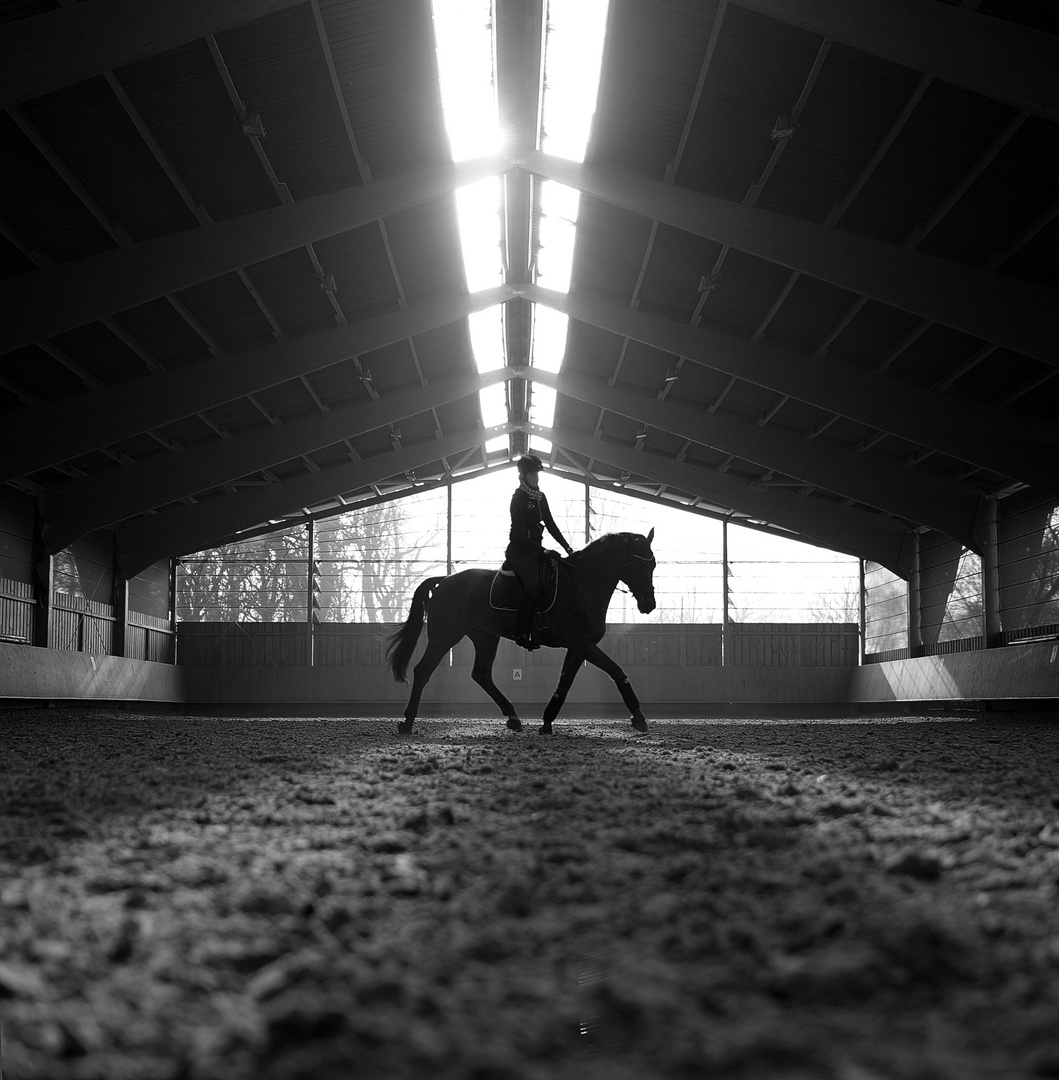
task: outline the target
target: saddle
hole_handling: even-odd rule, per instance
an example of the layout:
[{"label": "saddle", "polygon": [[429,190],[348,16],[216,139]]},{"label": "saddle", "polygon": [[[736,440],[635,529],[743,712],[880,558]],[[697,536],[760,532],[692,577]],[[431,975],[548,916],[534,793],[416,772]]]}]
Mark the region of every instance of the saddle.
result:
[{"label": "saddle", "polygon": [[[489,604],[494,610],[516,611],[524,594],[524,590],[515,573],[506,559],[500,570],[493,576],[489,596]],[[540,566],[541,588],[536,613],[543,613],[551,610],[555,603],[558,581],[557,561],[553,558],[543,557]]]}]

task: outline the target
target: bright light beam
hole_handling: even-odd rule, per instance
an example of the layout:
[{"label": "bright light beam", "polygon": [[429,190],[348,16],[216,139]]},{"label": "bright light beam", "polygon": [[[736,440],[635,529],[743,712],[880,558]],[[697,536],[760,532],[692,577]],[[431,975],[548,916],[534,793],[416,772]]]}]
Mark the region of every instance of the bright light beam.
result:
[{"label": "bright light beam", "polygon": [[[433,0],[433,20],[443,112],[453,160],[457,161],[498,152],[502,145],[495,89],[492,31],[494,14],[492,0]],[[500,178],[491,177],[455,192],[460,241],[468,290],[475,293],[500,283],[503,272],[500,247]],[[493,371],[505,364],[502,322],[495,309],[472,315],[469,321],[473,358],[478,372]],[[508,420],[503,385],[482,390],[479,396],[483,425],[489,427]],[[489,440],[488,451],[500,440]]]},{"label": "bright light beam", "polygon": [[[597,101],[609,0],[547,0],[542,127],[538,144],[545,152],[579,162],[583,162]],[[579,191],[551,181],[541,183],[540,245],[537,255],[537,283],[560,292],[569,292],[580,199]],[[565,355],[568,325],[568,317],[535,304],[531,364],[557,373]],[[532,423],[549,428],[554,424],[555,390],[533,383],[530,396],[530,418]]]},{"label": "bright light beam", "polygon": [[459,162],[473,157],[498,153],[502,142],[493,78],[492,23],[492,0],[433,0],[433,19],[443,112],[453,160]]}]

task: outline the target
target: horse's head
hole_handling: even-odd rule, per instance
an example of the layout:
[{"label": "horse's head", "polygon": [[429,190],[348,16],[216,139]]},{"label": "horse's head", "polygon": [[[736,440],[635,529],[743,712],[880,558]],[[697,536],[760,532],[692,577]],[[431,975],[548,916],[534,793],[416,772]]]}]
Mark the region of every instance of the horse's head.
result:
[{"label": "horse's head", "polygon": [[640,534],[627,533],[627,543],[625,561],[621,571],[620,578],[629,588],[637,602],[639,611],[644,614],[652,612],[656,606],[653,582],[653,575],[656,565],[656,560],[651,549],[654,532],[653,527],[646,537]]}]

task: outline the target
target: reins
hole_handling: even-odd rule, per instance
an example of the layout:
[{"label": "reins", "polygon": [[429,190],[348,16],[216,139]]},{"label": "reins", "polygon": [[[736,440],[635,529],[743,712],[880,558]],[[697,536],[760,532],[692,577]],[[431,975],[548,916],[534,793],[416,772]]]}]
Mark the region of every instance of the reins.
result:
[{"label": "reins", "polygon": [[[572,557],[568,557],[562,564],[583,575],[595,580],[608,581],[609,577],[591,572],[571,561]],[[649,560],[645,557],[639,556],[632,552],[627,551],[625,560],[621,567],[622,571],[628,566],[632,559],[637,558],[643,561],[657,562],[653,558]],[[624,586],[619,573],[618,581],[615,585],[615,591],[619,591],[631,596],[636,599],[635,593],[630,589]]]}]

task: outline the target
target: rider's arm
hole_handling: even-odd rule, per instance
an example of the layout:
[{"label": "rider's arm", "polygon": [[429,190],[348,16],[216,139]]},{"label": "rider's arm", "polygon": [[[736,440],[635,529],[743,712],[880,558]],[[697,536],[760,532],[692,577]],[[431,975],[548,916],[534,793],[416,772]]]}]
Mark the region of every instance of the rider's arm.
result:
[{"label": "rider's arm", "polygon": [[553,518],[546,497],[542,495],[540,506],[541,510],[542,519],[549,532],[556,541],[566,550],[567,554],[573,554],[573,549],[560,531]]}]

